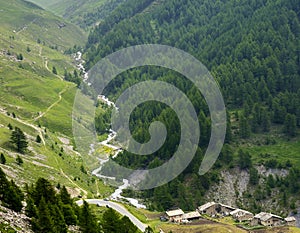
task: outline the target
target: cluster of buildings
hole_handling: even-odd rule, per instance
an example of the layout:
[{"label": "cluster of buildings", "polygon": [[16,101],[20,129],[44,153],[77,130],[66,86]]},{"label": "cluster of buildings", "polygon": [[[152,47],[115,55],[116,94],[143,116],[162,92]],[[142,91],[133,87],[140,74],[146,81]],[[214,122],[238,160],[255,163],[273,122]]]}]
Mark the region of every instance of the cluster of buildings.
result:
[{"label": "cluster of buildings", "polygon": [[171,210],[166,212],[166,217],[169,221],[178,223],[182,223],[187,222],[193,220],[200,219],[202,215],[213,217],[224,216],[231,216],[235,221],[239,222],[243,222],[247,221],[251,226],[255,226],[259,225],[271,227],[287,225],[290,226],[296,226],[296,219],[293,217],[282,218],[282,217],[269,213],[262,212],[258,214],[254,215],[254,214],[248,211],[236,208],[226,205],[219,203],[211,202],[210,202],[198,207],[196,211],[185,213],[180,209]]}]

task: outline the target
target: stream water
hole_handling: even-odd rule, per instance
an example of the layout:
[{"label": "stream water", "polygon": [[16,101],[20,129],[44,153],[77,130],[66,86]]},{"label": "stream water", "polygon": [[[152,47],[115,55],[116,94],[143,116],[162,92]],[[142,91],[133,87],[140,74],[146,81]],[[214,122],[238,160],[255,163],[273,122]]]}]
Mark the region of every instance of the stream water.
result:
[{"label": "stream water", "polygon": [[[123,180],[123,184],[118,187],[113,194],[110,195],[109,199],[116,200],[126,200],[130,203],[137,208],[144,208],[145,210],[146,206],[144,205],[139,203],[138,199],[124,197],[121,195],[124,189],[126,189],[131,186],[130,185],[128,180],[124,179]],[[110,130],[107,139],[101,142],[99,142],[99,146],[100,145],[110,148],[114,151],[112,158],[116,158],[120,152],[122,152],[121,148],[111,144],[112,140],[113,141],[117,135],[113,130]],[[79,50],[79,52],[77,52],[75,56],[75,60],[77,64],[77,68],[83,73],[83,78],[84,82],[88,82],[88,71],[87,73],[84,67],[85,62],[82,58],[82,54]],[[104,164],[109,161],[109,157],[106,158],[108,159],[100,159],[99,157],[99,162],[100,166],[91,173],[101,179],[108,179],[115,180],[115,177],[110,177],[99,174]],[[109,106],[114,106],[112,107],[116,108],[115,104],[108,99],[107,97],[103,95],[99,95],[98,98],[103,101],[103,102]],[[95,151],[95,146],[97,145],[91,144],[89,154],[92,155]]]}]

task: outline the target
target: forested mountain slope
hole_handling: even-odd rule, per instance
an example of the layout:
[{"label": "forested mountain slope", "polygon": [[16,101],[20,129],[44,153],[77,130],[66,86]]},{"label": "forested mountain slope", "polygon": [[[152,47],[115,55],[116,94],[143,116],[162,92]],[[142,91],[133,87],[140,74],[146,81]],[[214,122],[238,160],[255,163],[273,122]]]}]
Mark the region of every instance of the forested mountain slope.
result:
[{"label": "forested mountain slope", "polygon": [[[204,176],[199,177],[196,173],[208,140],[210,121],[207,107],[197,92],[178,75],[172,72],[155,68],[148,68],[128,71],[118,77],[106,91],[114,99],[129,85],[145,79],[149,74],[156,79],[167,81],[180,87],[196,105],[203,137],[199,145],[199,150],[193,162],[179,178],[165,186],[142,193],[153,203],[153,208],[169,208],[174,205],[187,209],[192,209],[198,204],[202,202],[207,189],[220,181],[220,170],[237,167],[250,173],[251,180],[245,183],[246,189],[244,193],[232,194],[235,201],[240,197],[244,200],[235,202],[241,207],[246,206],[256,212],[263,208],[287,213],[289,208],[293,209],[298,201],[296,197],[300,190],[299,152],[300,100],[300,7],[297,1],[291,0],[270,1],[270,0],[244,1],[222,0],[218,1],[178,0],[162,1],[150,11],[144,11],[153,1],[133,1],[123,4],[124,9],[131,4],[142,6],[120,16],[115,12],[91,32],[86,51],[87,67],[92,67],[98,60],[119,49],[132,45],[152,43],[171,45],[190,53],[206,65],[220,84],[229,115],[226,144],[214,170]],[[177,119],[172,116],[172,112],[163,106],[149,103],[134,112],[132,119],[132,131],[134,136],[144,142],[150,138],[146,128],[152,120],[161,120],[167,124],[172,135],[163,148],[151,156],[137,156],[126,152],[118,157],[117,161],[130,167],[157,167],[172,154],[171,148],[178,143]],[[270,179],[275,179],[274,185],[267,182],[267,176],[258,171],[258,165],[263,165],[268,169],[286,169],[288,175],[281,177],[271,174]],[[154,109],[156,116],[149,114],[148,109]],[[266,202],[270,198],[276,201],[272,203]],[[144,119],[142,123],[138,118]]]}]

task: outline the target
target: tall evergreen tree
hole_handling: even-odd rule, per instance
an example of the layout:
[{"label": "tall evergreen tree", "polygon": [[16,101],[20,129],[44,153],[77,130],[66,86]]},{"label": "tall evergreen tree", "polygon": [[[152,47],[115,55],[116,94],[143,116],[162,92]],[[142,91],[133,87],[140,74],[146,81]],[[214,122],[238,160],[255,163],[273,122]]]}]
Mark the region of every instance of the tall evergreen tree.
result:
[{"label": "tall evergreen tree", "polygon": [[271,123],[271,118],[269,113],[265,110],[263,110],[261,114],[261,121],[262,129],[264,132],[268,132],[270,131]]},{"label": "tall evergreen tree", "polygon": [[55,66],[53,66],[52,71],[53,74],[57,75],[57,73],[58,75],[57,70]]},{"label": "tall evergreen tree", "polygon": [[23,163],[23,159],[18,155],[16,159],[16,163],[21,166]]},{"label": "tall evergreen tree", "polygon": [[37,143],[41,143],[42,140],[41,139],[40,135],[37,135],[36,140]]},{"label": "tall evergreen tree", "polygon": [[241,138],[245,139],[250,137],[251,131],[249,123],[249,121],[242,113],[241,116],[239,118],[239,134]]},{"label": "tall evergreen tree", "polygon": [[9,130],[13,130],[13,127],[9,122],[8,126]]},{"label": "tall evergreen tree", "polygon": [[67,204],[67,206],[65,203],[63,206],[62,204],[62,209],[65,221],[67,225],[77,225],[77,219],[78,219],[76,215],[74,210],[71,205]]},{"label": "tall evergreen tree", "polygon": [[287,114],[284,122],[284,131],[288,136],[292,137],[296,136],[297,132],[297,127],[296,116],[292,114]]},{"label": "tall evergreen tree", "polygon": [[5,195],[5,193],[9,186],[9,183],[6,177],[6,175],[0,167],[0,200],[2,200],[4,195]]},{"label": "tall evergreen tree", "polygon": [[119,219],[120,217],[113,209],[109,208],[108,211],[107,209],[103,215],[102,221],[101,223],[103,231],[107,233],[116,233],[122,231],[123,228],[122,227],[120,223],[121,223]]},{"label": "tall evergreen tree", "polygon": [[63,186],[60,190],[59,196],[61,201],[62,201],[63,204],[70,204],[70,206],[73,202],[70,195],[67,190],[65,186]]},{"label": "tall evergreen tree", "polygon": [[0,163],[2,164],[6,164],[6,159],[3,153],[1,153],[0,158]]},{"label": "tall evergreen tree", "polygon": [[57,200],[55,191],[53,187],[49,181],[43,178],[39,178],[36,183],[35,187],[32,193],[32,197],[36,206],[39,206],[40,201],[43,197],[47,202],[54,204],[57,203]]},{"label": "tall evergreen tree", "polygon": [[18,152],[20,153],[24,153],[26,151],[28,144],[27,140],[26,139],[25,135],[21,129],[17,127],[16,126],[14,131],[12,131],[11,138],[11,142],[15,145]]},{"label": "tall evergreen tree", "polygon": [[245,169],[253,167],[252,166],[251,155],[247,152],[244,151],[240,149],[238,153],[239,158],[238,160],[239,166],[241,169]]},{"label": "tall evergreen tree", "polygon": [[22,192],[18,186],[13,182],[15,181],[11,181],[9,185],[7,191],[6,189],[6,194],[3,199],[3,202],[6,203],[6,206],[11,209],[17,212],[19,212],[21,211],[23,207],[22,202],[24,198],[24,196]]},{"label": "tall evergreen tree", "polygon": [[226,133],[225,141],[226,143],[230,143],[232,139],[232,135],[231,122],[231,116],[228,110],[226,114],[227,118]]},{"label": "tall evergreen tree", "polygon": [[3,205],[15,211],[19,212],[22,208],[22,202],[24,198],[24,196],[22,192],[19,188],[13,181],[9,182],[7,179],[5,174],[1,168],[0,169],[0,201],[1,199]]},{"label": "tall evergreen tree", "polygon": [[130,220],[127,216],[123,216],[120,221],[120,226],[119,226],[122,231],[127,233],[136,233],[138,229]]},{"label": "tall evergreen tree", "polygon": [[44,232],[50,233],[54,233],[53,227],[54,229],[54,223],[51,217],[51,214],[47,203],[46,202],[44,197],[42,197],[39,203],[38,208],[38,212],[36,220],[35,217],[32,221],[33,230],[38,233],[46,233]]},{"label": "tall evergreen tree", "polygon": [[67,228],[65,220],[63,214],[61,210],[58,206],[57,204],[50,204],[49,207],[52,218],[53,224],[53,232],[56,233],[67,233]]},{"label": "tall evergreen tree", "polygon": [[98,233],[99,231],[99,227],[93,214],[92,213],[88,204],[85,200],[81,209],[79,219],[79,224],[80,228],[83,233]]},{"label": "tall evergreen tree", "polygon": [[37,216],[37,209],[35,205],[33,200],[30,195],[28,195],[26,201],[26,205],[25,212],[27,216],[31,218],[34,217],[36,218]]}]

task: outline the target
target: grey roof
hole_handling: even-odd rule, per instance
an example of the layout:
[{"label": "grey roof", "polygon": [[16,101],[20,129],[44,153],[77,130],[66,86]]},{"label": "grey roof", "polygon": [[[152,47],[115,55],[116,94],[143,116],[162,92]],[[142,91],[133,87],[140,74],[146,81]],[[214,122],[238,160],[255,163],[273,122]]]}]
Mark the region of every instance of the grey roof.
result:
[{"label": "grey roof", "polygon": [[170,217],[179,216],[184,214],[184,212],[180,209],[175,209],[177,210],[166,211],[166,214]]},{"label": "grey roof", "polygon": [[280,220],[284,219],[283,218],[279,216],[269,213],[262,212],[258,214],[253,217],[259,219],[264,222],[267,221],[272,218],[282,219]]},{"label": "grey roof", "polygon": [[292,222],[296,221],[296,218],[292,216],[290,217],[288,217],[284,219],[286,222]]},{"label": "grey roof", "polygon": [[217,204],[214,202],[209,202],[203,205],[198,207],[199,211],[204,211],[206,209],[211,208],[209,207],[213,206]]},{"label": "grey roof", "polygon": [[183,215],[183,219],[186,219],[197,218],[201,217],[200,213],[197,211],[192,211],[194,212],[190,212]]},{"label": "grey roof", "polygon": [[245,210],[239,209],[237,209],[235,210],[231,212],[230,211],[230,215],[238,215],[236,214],[241,215],[246,215],[244,214],[254,215],[250,212]]},{"label": "grey roof", "polygon": [[236,208],[228,205],[222,204],[220,204],[221,206],[229,209],[236,210]]}]

